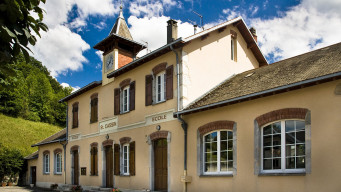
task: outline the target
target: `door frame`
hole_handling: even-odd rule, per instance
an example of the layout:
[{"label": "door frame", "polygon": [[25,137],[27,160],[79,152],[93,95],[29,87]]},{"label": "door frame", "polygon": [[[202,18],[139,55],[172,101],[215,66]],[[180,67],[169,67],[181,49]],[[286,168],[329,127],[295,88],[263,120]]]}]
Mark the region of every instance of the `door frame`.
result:
[{"label": "door frame", "polygon": [[80,166],[79,161],[80,157],[79,153],[80,155],[80,150],[79,146],[75,145],[77,146],[74,146],[70,148],[71,160],[71,184],[74,185],[75,185],[74,176],[75,172],[74,171],[74,151],[77,151],[78,153],[78,186],[80,182],[80,176],[79,172],[80,170]]},{"label": "door frame", "polygon": [[151,191],[154,191],[155,184],[155,180],[154,176],[155,174],[154,147],[154,141],[160,139],[164,138],[167,139],[167,172],[168,170],[167,179],[167,191],[171,191],[171,185],[170,172],[171,174],[170,166],[170,162],[171,136],[171,132],[167,131],[158,131],[153,133],[148,136],[149,152],[150,161],[149,168],[150,166],[149,175],[149,187]]},{"label": "door frame", "polygon": [[[36,185],[37,178],[36,180],[37,177],[36,166],[31,166],[30,169],[30,177],[29,184],[34,184],[35,187]],[[35,169],[35,182],[33,182],[33,169]]]},{"label": "door frame", "polygon": [[[113,151],[112,149],[113,163],[112,161],[113,165],[113,169],[114,167],[114,161],[115,157],[114,156],[114,141],[110,139],[103,141],[101,146],[102,154],[102,187],[106,187],[106,154],[105,147],[110,146],[111,144]],[[112,180],[113,188],[115,185],[115,179],[114,170],[113,172],[113,176]]]}]

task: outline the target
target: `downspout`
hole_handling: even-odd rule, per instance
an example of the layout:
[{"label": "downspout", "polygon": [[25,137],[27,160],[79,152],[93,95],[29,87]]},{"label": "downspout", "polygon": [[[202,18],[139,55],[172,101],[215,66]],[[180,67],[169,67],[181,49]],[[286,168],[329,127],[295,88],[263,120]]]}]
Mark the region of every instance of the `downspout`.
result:
[{"label": "downspout", "polygon": [[68,105],[66,105],[66,142],[64,143],[59,143],[63,145],[64,155],[64,184],[66,184],[66,147],[68,143]]},{"label": "downspout", "polygon": [[[188,126],[184,119],[182,119],[180,115],[177,115],[177,119],[181,122],[181,125],[184,131],[184,176],[183,174],[184,178],[183,184],[184,182],[183,188],[183,192],[186,192],[187,190],[187,184],[186,180],[187,174],[187,130]],[[177,74],[177,111],[178,111],[182,110],[180,108],[180,65],[178,52],[174,50],[174,49],[171,43],[170,47],[171,49],[175,54],[176,56]]]}]

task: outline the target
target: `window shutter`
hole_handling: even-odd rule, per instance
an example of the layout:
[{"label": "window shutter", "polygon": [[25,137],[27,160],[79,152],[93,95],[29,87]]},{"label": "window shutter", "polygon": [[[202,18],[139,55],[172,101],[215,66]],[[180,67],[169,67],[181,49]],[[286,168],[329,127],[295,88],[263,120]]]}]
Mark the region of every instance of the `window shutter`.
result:
[{"label": "window shutter", "polygon": [[135,81],[134,81],[130,83],[129,94],[129,98],[130,96],[129,101],[129,106],[130,110],[129,108],[130,111],[135,110]]},{"label": "window shutter", "polygon": [[146,75],[146,92],[145,105],[147,106],[152,105],[152,95],[153,89],[152,91],[153,83],[153,76],[151,75]]},{"label": "window shutter", "polygon": [[120,113],[120,89],[118,88],[117,87],[114,91],[114,115],[119,115]]},{"label": "window shutter", "polygon": [[131,176],[134,176],[135,174],[135,141],[134,141],[130,143],[129,146],[129,172]]},{"label": "window shutter", "polygon": [[93,115],[94,113],[93,118],[93,122],[97,122],[98,118],[98,98],[94,98],[93,100],[94,104],[93,109]]},{"label": "window shutter", "polygon": [[78,105],[74,105],[73,108],[73,127],[72,125],[73,128],[78,127]]},{"label": "window shutter", "polygon": [[98,153],[97,148],[94,148],[95,155],[94,156],[94,175],[98,175]]},{"label": "window shutter", "polygon": [[168,67],[167,66],[166,73],[166,99],[168,100],[173,98],[173,65],[172,65]]},{"label": "window shutter", "polygon": [[114,175],[120,175],[120,145],[118,144],[114,144]]}]

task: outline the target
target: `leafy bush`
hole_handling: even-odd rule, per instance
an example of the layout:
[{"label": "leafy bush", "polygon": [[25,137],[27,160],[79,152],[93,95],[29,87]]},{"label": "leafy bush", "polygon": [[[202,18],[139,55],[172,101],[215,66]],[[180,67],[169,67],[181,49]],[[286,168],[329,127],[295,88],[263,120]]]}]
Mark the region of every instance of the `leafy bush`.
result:
[{"label": "leafy bush", "polygon": [[11,149],[5,146],[1,143],[0,144],[0,180],[3,181],[5,176],[10,176],[8,177],[12,178],[17,174],[19,173],[23,164],[23,157],[18,149]]}]

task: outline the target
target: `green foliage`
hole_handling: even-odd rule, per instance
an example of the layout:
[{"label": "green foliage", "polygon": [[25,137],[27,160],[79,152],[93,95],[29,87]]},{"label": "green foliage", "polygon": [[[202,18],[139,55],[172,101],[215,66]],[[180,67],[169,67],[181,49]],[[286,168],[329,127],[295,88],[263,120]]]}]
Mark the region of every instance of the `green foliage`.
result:
[{"label": "green foliage", "polygon": [[0,112],[15,117],[21,117],[28,120],[45,122],[61,126],[65,126],[66,112],[66,106],[62,103],[57,103],[60,99],[70,94],[73,88],[63,88],[50,74],[46,67],[32,57],[31,58],[29,63],[27,63],[22,54],[19,54],[17,61],[13,64],[8,64],[9,69],[15,73],[12,75],[8,75],[0,71],[0,80],[2,76],[5,83],[0,83]]},{"label": "green foliage", "polygon": [[31,145],[37,143],[61,130],[61,128],[57,126],[52,125],[45,123],[28,121],[21,118],[15,118],[0,114],[0,142],[6,147],[10,149],[15,149],[19,150],[22,155],[26,156],[34,152],[39,149],[36,147],[31,147]]},{"label": "green foliage", "polygon": [[21,167],[23,163],[23,157],[19,150],[15,149],[12,149],[5,146],[0,142],[0,180],[2,181],[5,175],[7,175],[11,178],[21,170]]},{"label": "green foliage", "polygon": [[[2,0],[0,3],[0,63],[7,63],[11,61],[14,61],[16,56],[18,56],[21,51],[24,54],[27,61],[29,60],[29,56],[28,51],[30,51],[27,44],[35,45],[37,40],[35,36],[36,35],[40,36],[40,30],[47,31],[48,27],[42,22],[43,18],[43,10],[39,6],[40,2],[46,3],[46,0]],[[39,17],[36,19],[31,14],[35,14]]]}]

